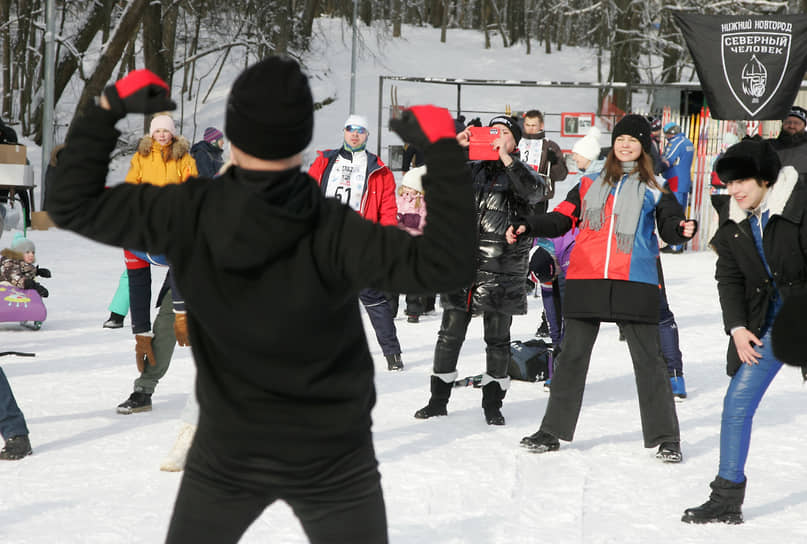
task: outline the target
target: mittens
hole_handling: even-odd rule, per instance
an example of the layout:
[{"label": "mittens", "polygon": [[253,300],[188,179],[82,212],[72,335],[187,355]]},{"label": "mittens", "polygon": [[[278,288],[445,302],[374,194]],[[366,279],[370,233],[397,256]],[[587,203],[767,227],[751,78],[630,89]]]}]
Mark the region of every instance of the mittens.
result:
[{"label": "mittens", "polygon": [[399,119],[390,120],[390,129],[397,133],[403,141],[421,149],[425,148],[440,139],[447,138],[455,139],[456,134],[453,119],[447,109],[429,105],[414,106],[403,111]]},{"label": "mittens", "polygon": [[110,105],[110,111],[122,117],[129,113],[153,113],[175,109],[176,105],[169,97],[169,86],[154,73],[146,69],[139,69],[131,72],[126,76],[115,83],[106,87],[104,93]]},{"label": "mittens", "polygon": [[39,295],[44,298],[48,297],[49,293],[47,289],[43,286],[32,279],[28,278],[23,281],[23,289],[32,289],[36,290]]},{"label": "mittens", "polygon": [[36,275],[45,278],[51,278],[51,274],[50,269],[37,267],[36,271]]},{"label": "mittens", "polygon": [[547,160],[551,165],[557,164],[559,159],[557,153],[551,148],[547,150]]},{"label": "mittens", "polygon": [[42,298],[47,298],[49,295],[49,291],[42,285],[38,283],[35,283],[34,288],[37,292]]},{"label": "mittens", "polygon": [[152,336],[144,334],[136,334],[135,337],[136,343],[135,347],[136,357],[136,363],[139,373],[144,371],[146,362],[152,366],[156,366],[156,361],[152,344]]},{"label": "mittens", "polygon": [[180,346],[190,346],[187,324],[187,312],[175,312],[174,317],[174,331],[177,342]]}]

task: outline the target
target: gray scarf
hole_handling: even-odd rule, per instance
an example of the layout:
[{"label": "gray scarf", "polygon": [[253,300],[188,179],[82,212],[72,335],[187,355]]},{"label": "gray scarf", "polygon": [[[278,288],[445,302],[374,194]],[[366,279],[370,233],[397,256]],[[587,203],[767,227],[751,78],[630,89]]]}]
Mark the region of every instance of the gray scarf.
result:
[{"label": "gray scarf", "polygon": [[[618,184],[613,212],[618,251],[622,253],[630,253],[633,247],[635,235],[645,195],[646,185],[640,181],[638,172],[634,172]],[[605,212],[605,204],[611,190],[612,186],[603,180],[604,170],[586,193],[583,200],[582,211],[583,227],[598,231],[602,228],[606,221]],[[636,162],[622,162],[623,172],[628,175],[636,166]]]}]

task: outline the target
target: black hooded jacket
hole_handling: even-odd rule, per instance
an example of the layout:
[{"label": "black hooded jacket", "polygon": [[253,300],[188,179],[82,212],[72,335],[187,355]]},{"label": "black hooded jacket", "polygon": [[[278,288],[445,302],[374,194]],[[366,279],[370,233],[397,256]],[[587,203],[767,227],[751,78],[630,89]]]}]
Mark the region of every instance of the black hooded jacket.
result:
[{"label": "black hooded jacket", "polygon": [[399,292],[430,292],[455,288],[471,281],[474,252],[472,195],[462,151],[455,140],[440,140],[425,150],[429,174],[423,178],[431,215],[423,236],[413,237],[398,228],[374,225],[334,199],[325,199],[315,181],[297,168],[279,172],[247,171],[233,166],[214,181],[203,177],[167,187],[125,184],[104,190],[109,158],[119,135],[114,114],[93,106],[74,126],[48,192],[48,211],[56,224],[101,242],[166,255],[186,300],[190,338],[197,369],[197,391],[200,407],[199,431],[231,441],[232,452],[254,453],[284,462],[302,463],[349,451],[370,439],[371,411],[375,401],[373,365],[361,319],[357,293],[364,286]]}]

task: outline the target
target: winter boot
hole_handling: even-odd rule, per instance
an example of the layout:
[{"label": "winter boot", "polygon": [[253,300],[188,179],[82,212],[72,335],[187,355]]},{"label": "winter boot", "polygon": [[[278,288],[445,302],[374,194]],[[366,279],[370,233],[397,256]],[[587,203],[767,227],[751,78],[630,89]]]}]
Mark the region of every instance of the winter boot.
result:
[{"label": "winter boot", "polygon": [[103,323],[103,328],[108,328],[113,329],[122,328],[123,326],[124,316],[116,313],[112,311],[108,320]]},{"label": "winter boot", "polygon": [[151,394],[136,391],[131,394],[129,398],[117,407],[117,413],[126,415],[134,413],[152,411]]},{"label": "winter boot", "polygon": [[487,374],[484,374],[481,382],[482,386],[482,404],[483,410],[487,424],[500,426],[505,424],[505,419],[501,412],[502,402],[510,381],[509,377],[503,378],[494,378]]},{"label": "winter boot", "polygon": [[660,445],[655,457],[666,463],[680,463],[682,460],[682,454],[680,446],[680,442],[664,442]]},{"label": "winter boot", "polygon": [[532,452],[537,453],[544,453],[558,450],[560,445],[558,439],[554,436],[539,429],[537,432],[529,436],[522,438],[520,444]]},{"label": "winter boot", "polygon": [[179,472],[184,469],[186,458],[196,430],[196,425],[185,423],[184,422],[173,448],[166,459],[164,459],[160,466],[160,471],[175,472]]},{"label": "winter boot", "polygon": [[673,395],[676,402],[679,402],[686,399],[687,395],[684,377],[680,375],[670,377]]},{"label": "winter boot", "polygon": [[19,460],[24,457],[32,454],[32,450],[28,435],[18,435],[9,438],[6,442],[4,448],[0,452],[0,460]]},{"label": "winter boot", "polygon": [[385,355],[388,365],[388,371],[399,371],[403,370],[404,366],[401,358],[401,354],[399,353],[397,354]]},{"label": "winter boot", "polygon": [[700,524],[717,522],[731,524],[743,524],[741,506],[744,500],[744,496],[747,480],[740,483],[735,483],[718,476],[710,485],[712,492],[708,501],[700,506],[686,509],[682,518],[683,522]]},{"label": "winter boot", "polygon": [[545,338],[550,336],[548,325],[545,312],[542,312],[542,320],[536,332],[535,336],[541,337]]},{"label": "winter boot", "polygon": [[414,417],[418,419],[427,419],[436,416],[443,416],[447,415],[447,405],[453,386],[454,381],[457,376],[456,372],[441,374],[433,374],[430,379],[431,396],[427,405],[415,412]]}]

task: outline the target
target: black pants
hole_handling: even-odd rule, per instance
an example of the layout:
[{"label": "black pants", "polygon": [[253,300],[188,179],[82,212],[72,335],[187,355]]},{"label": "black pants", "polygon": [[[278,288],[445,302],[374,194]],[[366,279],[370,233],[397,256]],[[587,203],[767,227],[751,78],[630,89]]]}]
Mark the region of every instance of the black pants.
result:
[{"label": "black pants", "polygon": [[[652,447],[668,441],[680,442],[678,421],[666,365],[659,346],[659,329],[657,323],[620,322],[632,359],[638,393],[643,436],[645,447]],[[585,384],[593,346],[596,340],[600,325],[600,321],[566,318],[566,331],[558,361],[556,372],[553,377],[549,400],[540,429],[568,442],[572,440],[582,404]]]},{"label": "black pants", "polygon": [[[472,314],[461,310],[447,309],[443,311],[442,321],[435,349],[433,368],[434,373],[439,374],[454,372],[456,370],[461,347],[465,339],[467,330]],[[486,373],[495,378],[506,378],[509,363],[510,351],[510,328],[512,320],[512,315],[486,311],[483,316],[484,338],[486,345]]]},{"label": "black pants", "polygon": [[394,316],[388,299],[384,293],[374,289],[367,288],[360,291],[359,297],[367,312],[376,335],[377,340],[382,350],[383,355],[401,354],[401,350],[393,317]]},{"label": "black pants", "polygon": [[232,455],[231,447],[212,437],[206,438],[197,434],[189,454],[166,540],[166,544],[219,544],[236,543],[252,523],[275,500],[283,500],[291,507],[312,544],[343,544],[347,543],[384,544],[388,542],[385,508],[373,446],[370,441],[345,455],[308,464],[292,464],[269,460],[256,455]]}]

